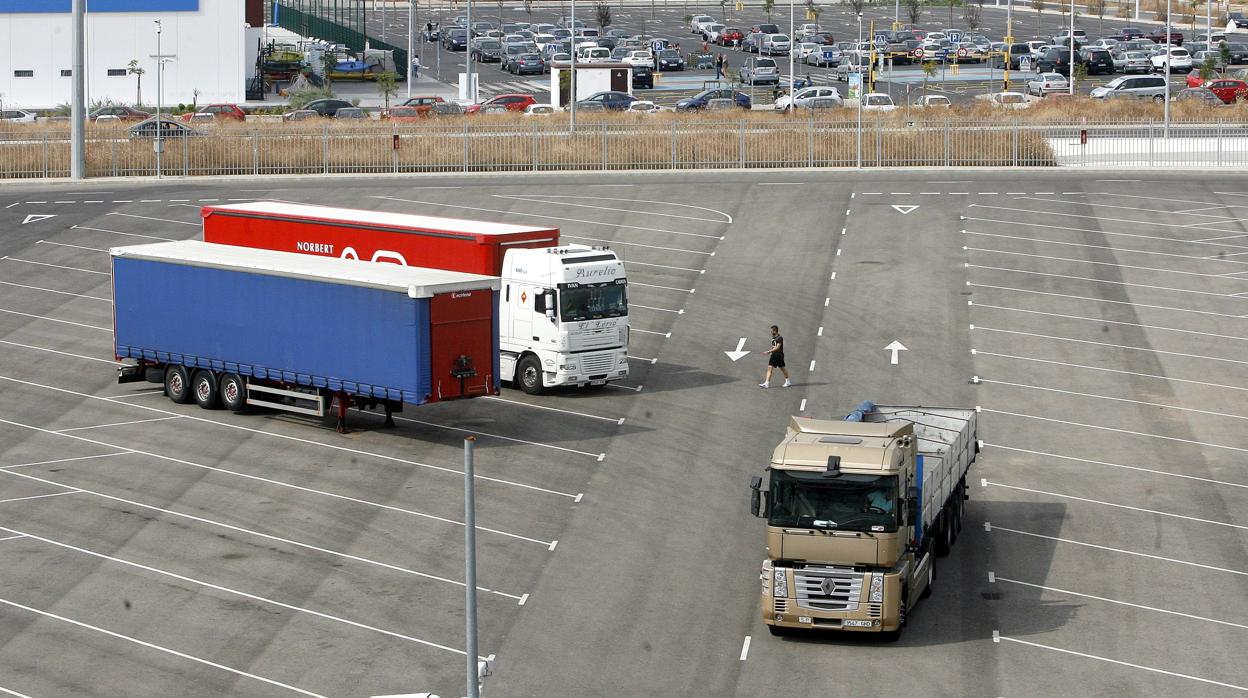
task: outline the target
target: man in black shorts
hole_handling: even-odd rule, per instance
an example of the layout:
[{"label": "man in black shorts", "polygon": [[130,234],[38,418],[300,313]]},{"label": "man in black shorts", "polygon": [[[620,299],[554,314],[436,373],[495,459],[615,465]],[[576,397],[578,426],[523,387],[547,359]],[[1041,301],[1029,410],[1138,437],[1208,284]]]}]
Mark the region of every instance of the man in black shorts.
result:
[{"label": "man in black shorts", "polygon": [[762,353],[769,356],[768,365],[764,382],[758,385],[762,388],[768,388],[774,368],[779,368],[785,379],[782,387],[791,387],[790,376],[785,364],[783,338],[779,333],[778,326],[774,325],[770,327],[772,342],[771,348]]}]

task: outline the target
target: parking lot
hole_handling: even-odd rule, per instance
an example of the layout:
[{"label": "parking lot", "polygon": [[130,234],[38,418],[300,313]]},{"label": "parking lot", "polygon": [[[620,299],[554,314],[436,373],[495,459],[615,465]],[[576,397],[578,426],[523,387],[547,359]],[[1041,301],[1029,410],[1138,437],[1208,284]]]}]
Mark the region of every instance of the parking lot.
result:
[{"label": "parking lot", "polygon": [[[686,15],[706,13],[729,25],[745,29],[763,22],[774,22],[787,34],[790,18],[787,3],[777,3],[769,18],[761,6],[751,5],[738,12],[729,4],[726,13],[717,5],[685,5],[656,3],[653,7],[636,5],[611,6],[612,27],[678,42],[684,54],[701,47],[702,40],[689,32]],[[946,95],[957,104],[1002,89],[1003,72],[971,64],[939,71],[936,77],[925,81],[927,93]],[[702,82],[715,80],[714,70],[688,70],[658,75],[654,90],[637,90],[636,95],[668,107],[703,88]],[[495,63],[473,66],[480,73],[482,98],[505,93],[549,94],[549,76],[513,76],[499,69]],[[1069,18],[1053,6],[1040,13],[1020,4],[1012,12],[1015,40],[1054,36],[1069,28]],[[424,73],[456,85],[457,75],[465,69],[465,53],[441,50],[438,44],[417,42],[417,50]],[[878,91],[889,93],[898,104],[909,95],[912,101],[923,91],[925,78],[918,66],[899,66],[877,78]],[[857,41],[859,29],[857,19],[848,4],[819,5],[818,23],[839,41]],[[1154,27],[1154,23],[1115,19],[1112,7],[1105,19],[1084,15],[1081,5],[1074,25],[1093,38],[1109,34],[1125,26]],[[968,27],[961,6],[954,8],[951,18],[948,7],[924,6],[917,26],[928,31]],[[521,6],[505,5],[501,15],[504,22],[520,21],[556,23],[564,13],[558,5],[535,6],[530,14]],[[999,42],[1006,35],[1007,15],[1005,5],[984,4],[978,31]],[[863,38],[869,41],[873,27],[884,30],[892,28],[895,6],[874,5],[863,8]],[[420,11],[416,24],[421,29],[428,20],[448,27],[464,11],[462,7]],[[402,46],[406,40],[407,18],[405,10],[387,14],[385,37]],[[835,80],[834,69],[799,64],[796,72],[819,84],[838,84],[843,94],[848,86]],[[726,56],[729,77],[733,77],[751,54],[711,44],[710,52]],[[496,5],[474,6],[474,20],[499,24],[500,11]],[[1078,91],[1085,93],[1109,81],[1114,75],[1093,75],[1081,83]],[[578,6],[577,18],[588,26],[597,26],[592,4]],[[381,37],[382,22],[379,13],[368,14],[369,36]],[[772,87],[759,85],[754,91],[756,103],[770,104]],[[796,5],[795,27],[807,22],[804,4]],[[1011,78],[1011,90],[1026,90],[1017,70]],[[788,56],[776,56],[782,75],[789,75]],[[1190,38],[1194,33],[1187,23],[1175,27]],[[900,7],[901,22],[909,24],[905,6]],[[1195,32],[1206,31],[1202,14]],[[1173,80],[1181,89],[1182,75]],[[1151,19],[1151,13],[1142,13],[1143,20]]]},{"label": "parking lot", "polygon": [[[9,185],[0,199],[0,386],[9,408],[0,419],[0,692],[13,695],[366,696],[426,691],[463,696],[462,438],[476,433],[481,656],[496,660],[487,695],[745,695],[839,693],[995,695],[1229,695],[1248,690],[1248,677],[1234,652],[1248,632],[1244,403],[1248,309],[1248,201],[1239,175],[1165,177],[1148,173],[775,172],[764,173],[375,177]],[[394,430],[370,413],[351,414],[354,430],[345,436],[311,418],[212,411],[172,403],[152,384],[115,384],[108,247],[199,236],[198,205],[266,199],[559,226],[566,242],[609,245],[625,258],[630,281],[630,380],[603,390],[527,396],[508,387],[497,397],[406,409]],[[757,616],[764,524],[747,513],[748,488],[793,414],[838,417],[861,401],[980,407],[980,440],[965,528],[897,645],[856,637],[772,638]],[[795,387],[759,390],[768,324],[783,329]],[[896,339],[908,347],[894,366],[883,348]],[[741,337],[749,356],[729,360]]]}]

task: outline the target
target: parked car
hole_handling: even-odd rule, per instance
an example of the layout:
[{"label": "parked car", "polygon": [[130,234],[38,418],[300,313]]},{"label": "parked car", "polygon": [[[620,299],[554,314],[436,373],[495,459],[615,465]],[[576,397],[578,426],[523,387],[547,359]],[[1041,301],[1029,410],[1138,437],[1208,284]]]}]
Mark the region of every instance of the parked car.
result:
[{"label": "parked car", "polygon": [[1218,78],[1207,82],[1204,86],[1226,104],[1233,104],[1248,99],[1248,81],[1231,78]]},{"label": "parked car", "polygon": [[869,62],[869,56],[857,51],[843,52],[836,66],[835,75],[836,80],[842,82],[848,82],[850,73],[862,73],[866,72],[867,63]]},{"label": "parked car", "polygon": [[333,118],[337,120],[367,120],[369,117],[367,112],[361,108],[352,106],[350,107],[344,107],[339,109],[334,113]]},{"label": "parked car", "polygon": [[632,113],[652,114],[661,112],[663,108],[651,101],[643,100],[635,100],[626,107],[625,111]]},{"label": "parked car", "polygon": [[1148,73],[1152,71],[1151,58],[1146,52],[1140,51],[1125,51],[1119,50],[1111,53],[1116,72],[1120,72],[1125,74],[1138,73]]},{"label": "parked car", "polygon": [[443,103],[444,99],[440,96],[416,96],[403,101],[400,106],[415,108],[420,116],[427,116],[435,104]]},{"label": "parked car", "polygon": [[1207,88],[1203,87],[1188,87],[1179,91],[1175,96],[1175,101],[1197,101],[1210,106],[1225,106],[1225,103],[1215,94]]},{"label": "parked car", "polygon": [[654,81],[653,72],[651,68],[644,66],[639,66],[632,69],[632,85],[633,89],[654,89]]},{"label": "parked car", "polygon": [[[1070,30],[1065,30],[1060,32],[1052,38],[1052,44],[1064,46],[1069,46],[1069,38],[1072,34]],[[1077,48],[1087,43],[1087,35],[1085,30],[1077,29],[1073,31],[1075,46]]]},{"label": "parked car", "polygon": [[479,104],[470,105],[464,110],[466,114],[475,114],[487,109],[497,107],[506,111],[521,112],[528,106],[538,102],[532,94],[502,94],[493,97]]},{"label": "parked car", "polygon": [[[830,86],[814,86],[802,89],[794,93],[792,101],[796,108],[806,108],[810,106],[811,102],[817,99],[829,99],[841,103],[842,99],[838,89]],[[787,93],[775,100],[774,107],[775,111],[788,111],[790,107],[790,99]]]},{"label": "parked car", "polygon": [[1168,51],[1164,51],[1160,54],[1152,57],[1152,65],[1154,71],[1164,71],[1169,63],[1169,69],[1171,73],[1179,73],[1189,71],[1192,67],[1192,60],[1190,55],[1186,49],[1171,46]]},{"label": "parked car", "polygon": [[1210,51],[1200,51],[1191,53],[1192,62],[1195,70],[1200,66],[1203,66],[1207,59],[1212,59],[1214,68],[1217,72],[1224,70],[1228,67],[1223,60],[1220,51],[1212,50]]},{"label": "parked car", "polygon": [[555,114],[559,111],[557,108],[549,104],[533,104],[526,107],[522,114],[525,116],[547,116]]},{"label": "parked car", "polygon": [[738,46],[744,38],[744,33],[740,28],[732,27],[725,27],[715,37],[714,42],[721,46]]},{"label": "parked car", "polygon": [[806,65],[812,65],[820,67],[835,67],[838,63],[840,59],[840,51],[835,46],[821,45],[818,51],[813,52],[805,58]]},{"label": "parked car", "polygon": [[466,112],[465,108],[460,104],[453,102],[440,102],[432,105],[428,113],[428,117],[452,117],[463,116]]},{"label": "parked car", "polygon": [[36,113],[18,109],[7,109],[0,112],[0,120],[9,123],[35,123],[37,119]]},{"label": "parked car", "polygon": [[747,110],[751,109],[751,100],[748,94],[743,92],[726,88],[713,88],[701,92],[689,98],[678,101],[675,107],[676,112],[705,109],[710,101],[716,99],[725,99],[730,100],[737,106]]},{"label": "parked car", "polygon": [[1084,48],[1078,52],[1078,59],[1085,65],[1088,75],[1099,74],[1108,74],[1112,75],[1115,71],[1112,57],[1107,49],[1100,48]]},{"label": "parked car", "polygon": [[743,51],[749,53],[759,53],[761,45],[765,39],[767,35],[756,31],[751,31],[746,34],[739,47]]},{"label": "parked car", "polygon": [[883,93],[867,93],[862,104],[862,110],[876,112],[889,112],[893,111],[897,108],[890,95]]},{"label": "parked car", "polygon": [[578,62],[595,63],[612,62],[611,50],[602,47],[594,46],[595,47],[583,48],[578,54]]},{"label": "parked car", "polygon": [[381,113],[381,120],[396,123],[409,123],[416,122],[426,117],[427,110],[423,114],[417,106],[405,106],[402,105],[393,107]]},{"label": "parked car", "polygon": [[779,84],[779,71],[774,59],[761,57],[750,57],[739,70],[739,78],[740,82],[751,85],[762,84]]},{"label": "parked car", "polygon": [[628,63],[634,67],[652,67],[654,64],[654,54],[649,50],[634,50],[625,58],[624,62]]},{"label": "parked car", "polygon": [[1042,97],[1050,93],[1065,92],[1069,91],[1069,83],[1066,77],[1061,74],[1054,72],[1040,73],[1036,78],[1027,83],[1027,93]]},{"label": "parked car", "polygon": [[183,120],[189,122],[193,121],[195,116],[202,114],[207,115],[210,119],[238,121],[241,122],[246,120],[246,114],[241,108],[234,104],[210,104],[198,108],[193,112],[182,115]]},{"label": "parked car", "polygon": [[[1155,29],[1147,35],[1147,38],[1159,44],[1167,43],[1166,38],[1166,31],[1163,25]],[[1169,35],[1170,38],[1168,43],[1175,46],[1182,46],[1184,39],[1183,33],[1172,28]]]},{"label": "parked car", "polygon": [[993,67],[1001,69],[1006,66],[1008,53],[1008,68],[1011,70],[1020,70],[1020,63],[1023,56],[1030,56],[1030,46],[1025,43],[1015,43],[1007,45],[1002,43],[999,48],[997,53],[991,56],[989,63]]},{"label": "parked car", "polygon": [[308,103],[303,109],[314,111],[319,115],[323,117],[333,117],[340,108],[352,108],[354,105],[347,101],[339,99],[319,99]]},{"label": "parked car", "polygon": [[162,114],[159,118],[152,117],[129,127],[128,134],[130,139],[154,139],[159,132],[161,139],[171,139],[203,136],[202,132],[183,123],[172,116]]},{"label": "parked car", "polygon": [[517,75],[537,74],[540,75],[546,73],[546,65],[540,54],[536,53],[525,53],[517,56],[508,66],[508,72]]},{"label": "parked car", "polygon": [[114,117],[115,120],[140,122],[152,117],[150,113],[122,105],[108,105],[100,108],[90,113],[89,118],[92,121],[96,121],[102,116]]},{"label": "parked car", "polygon": [[808,57],[822,49],[822,44],[818,44],[804,41],[793,45],[792,51],[796,61],[804,63]]},{"label": "parked car", "polygon": [[1121,98],[1150,99],[1161,103],[1165,99],[1166,83],[1164,76],[1147,75],[1145,76],[1125,76],[1116,78],[1102,86],[1091,89],[1090,96],[1095,99],[1116,99]]},{"label": "parked car", "polygon": [[467,51],[468,33],[466,29],[458,28],[454,28],[450,30],[443,32],[441,43],[444,50],[453,51]]},{"label": "parked car", "polygon": [[501,62],[503,56],[504,50],[503,44],[493,39],[483,38],[479,38],[473,40],[469,54],[472,61],[480,63],[491,62]]},{"label": "parked car", "polygon": [[776,34],[781,32],[779,25],[772,23],[761,23],[751,30],[766,34]]},{"label": "parked car", "polygon": [[710,25],[705,26],[700,33],[704,41],[711,42],[715,42],[718,35],[725,27],[725,25],[719,23],[715,23]]},{"label": "parked car", "polygon": [[1123,41],[1128,41],[1145,37],[1146,33],[1142,28],[1133,26],[1127,26],[1119,29],[1115,37],[1120,39]]},{"label": "parked car", "polygon": [[601,104],[604,109],[612,111],[622,111],[627,109],[629,105],[638,100],[638,98],[626,92],[612,91],[602,91],[594,94],[577,102],[577,108],[580,109],[587,104]]},{"label": "parked car", "polygon": [[763,39],[758,52],[769,56],[780,55],[787,55],[791,48],[791,44],[790,40],[785,34],[769,34]]},{"label": "parked car", "polygon": [[697,34],[701,32],[705,26],[716,23],[715,19],[708,15],[694,15],[690,20],[689,28],[691,34]]},{"label": "parked car", "polygon": [[928,95],[917,98],[912,105],[918,108],[952,108],[952,101],[947,97],[938,95]]},{"label": "parked car", "polygon": [[315,111],[307,109],[288,111],[282,115],[283,122],[296,122],[320,118],[321,115]]},{"label": "parked car", "polygon": [[993,108],[1012,110],[1017,110],[1029,108],[1033,102],[1028,100],[1027,95],[1019,92],[1006,91],[991,94],[988,101]]},{"label": "parked car", "polygon": [[659,72],[666,71],[683,71],[685,68],[685,61],[678,50],[670,49],[665,49],[654,53],[654,69]]},{"label": "parked car", "polygon": [[[1070,76],[1071,51],[1069,47],[1050,46],[1036,63],[1036,70],[1041,73],[1059,73],[1065,76]],[[1076,63],[1082,62],[1079,54],[1076,50],[1074,57]]]}]

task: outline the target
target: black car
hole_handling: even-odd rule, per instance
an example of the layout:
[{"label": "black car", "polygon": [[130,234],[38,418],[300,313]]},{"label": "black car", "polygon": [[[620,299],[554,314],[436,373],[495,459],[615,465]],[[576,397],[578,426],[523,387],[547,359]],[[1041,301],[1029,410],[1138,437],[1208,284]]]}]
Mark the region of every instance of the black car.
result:
[{"label": "black car", "polygon": [[1248,28],[1248,17],[1245,16],[1243,12],[1235,11],[1228,14],[1228,22],[1233,22],[1236,29],[1241,28]]},{"label": "black car", "polygon": [[339,99],[320,99],[308,103],[303,109],[317,112],[321,117],[334,117],[339,109],[353,107],[354,105],[347,101]]},{"label": "black car", "polygon": [[577,105],[578,109],[587,104],[601,104],[605,110],[612,110],[621,111],[626,110],[631,103],[639,99],[625,92],[605,91],[594,94],[582,100],[578,101]]},{"label": "black car", "polygon": [[704,110],[711,99],[733,99],[736,105],[744,109],[751,109],[752,105],[750,96],[743,92],[726,88],[716,88],[703,91],[690,98],[679,101],[676,105],[676,111]]},{"label": "black car", "polygon": [[759,24],[758,31],[769,35],[782,33],[779,27],[779,25],[770,23]]},{"label": "black car", "polygon": [[1078,51],[1076,56],[1077,60],[1085,65],[1088,75],[1099,74],[1108,74],[1112,75],[1115,71],[1112,56],[1108,50],[1095,48],[1089,49],[1085,48]]},{"label": "black car", "polygon": [[[1065,47],[1051,47],[1037,60],[1037,73],[1054,72],[1069,77],[1071,73],[1070,68],[1071,50]],[[1075,51],[1075,62],[1080,63],[1084,62],[1079,51]]]},{"label": "black car", "polygon": [[467,30],[462,28],[454,28],[443,33],[442,41],[442,46],[445,50],[456,51],[463,51],[467,50]]},{"label": "black car", "polygon": [[653,89],[654,85],[653,71],[649,67],[641,66],[634,66],[632,70],[632,87],[635,89]]},{"label": "black car", "polygon": [[1129,26],[1121,28],[1117,34],[1112,37],[1119,39],[1122,41],[1127,41],[1142,38],[1147,34],[1144,30],[1138,27]]},{"label": "black car", "polygon": [[654,53],[654,68],[659,71],[673,71],[685,69],[685,61],[678,50],[671,49],[664,49]]},{"label": "black car", "polygon": [[[1248,44],[1238,43],[1228,43],[1229,48],[1231,55],[1230,63],[1236,65],[1248,63]],[[1244,25],[1248,28],[1248,22]]]},{"label": "black car", "polygon": [[478,38],[473,40],[470,52],[470,59],[476,62],[501,62],[503,55],[503,47],[501,43],[495,40]]}]

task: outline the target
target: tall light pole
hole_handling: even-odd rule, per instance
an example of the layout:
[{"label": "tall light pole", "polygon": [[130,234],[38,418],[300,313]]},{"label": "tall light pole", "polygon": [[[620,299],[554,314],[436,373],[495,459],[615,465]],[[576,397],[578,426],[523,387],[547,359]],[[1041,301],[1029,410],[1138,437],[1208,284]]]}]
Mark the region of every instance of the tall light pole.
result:
[{"label": "tall light pole", "polygon": [[466,82],[471,104],[476,104],[477,91],[473,87],[472,53],[471,46],[473,40],[472,19],[472,0],[467,0],[466,5],[466,21],[467,25],[466,30]]},{"label": "tall light pole", "polygon": [[72,87],[71,110],[71,152],[70,173],[72,179],[82,179],[86,177],[85,158],[85,122],[87,117],[85,109],[85,0],[72,0]]},{"label": "tall light pole", "polygon": [[155,123],[156,129],[155,151],[156,159],[156,174],[157,178],[161,177],[163,145],[163,127],[161,121],[162,95],[163,58],[161,50],[161,33],[162,27],[160,18],[153,21],[156,26],[157,52],[157,88],[156,119]]},{"label": "tall light pole", "polygon": [[795,102],[794,104],[796,78],[795,71],[795,7],[794,0],[790,0],[790,30],[789,35],[790,39],[789,62],[790,87],[789,92],[789,111],[795,113]]},{"label": "tall light pole", "polygon": [[858,99],[857,122],[856,154],[857,168],[862,168],[862,143],[864,86],[863,81],[861,57],[862,31],[862,12],[857,13],[858,29],[858,35],[856,63],[858,69]]},{"label": "tall light pole", "polygon": [[407,50],[406,91],[408,100],[412,97],[412,82],[413,78],[412,63],[414,52],[414,41],[413,36],[415,24],[415,16],[414,12],[415,0],[408,0],[409,7],[408,15]]},{"label": "tall light pole", "polygon": [[571,0],[570,23],[569,29],[571,33],[570,40],[570,76],[569,80],[570,90],[569,101],[570,127],[570,131],[574,132],[576,127],[576,108],[577,96],[576,63],[577,51],[575,9],[575,0]]},{"label": "tall light pole", "polygon": [[1068,92],[1072,97],[1075,93],[1075,80],[1076,44],[1074,32],[1075,7],[1074,0],[1071,0],[1070,9],[1070,20],[1068,36],[1068,40],[1070,47],[1070,58],[1068,66]]},{"label": "tall light pole", "polygon": [[1012,6],[1013,0],[1007,0],[1007,17],[1006,34],[1004,40],[1006,44],[1005,48],[1004,63],[1003,68],[1004,70],[1002,91],[1009,91],[1009,78],[1012,56],[1012,46],[1014,42],[1014,38],[1012,34]]},{"label": "tall light pole", "polygon": [[1163,122],[1163,137],[1168,139],[1170,123],[1170,84],[1172,51],[1171,36],[1171,0],[1167,0],[1166,9],[1165,40],[1165,80]]}]

